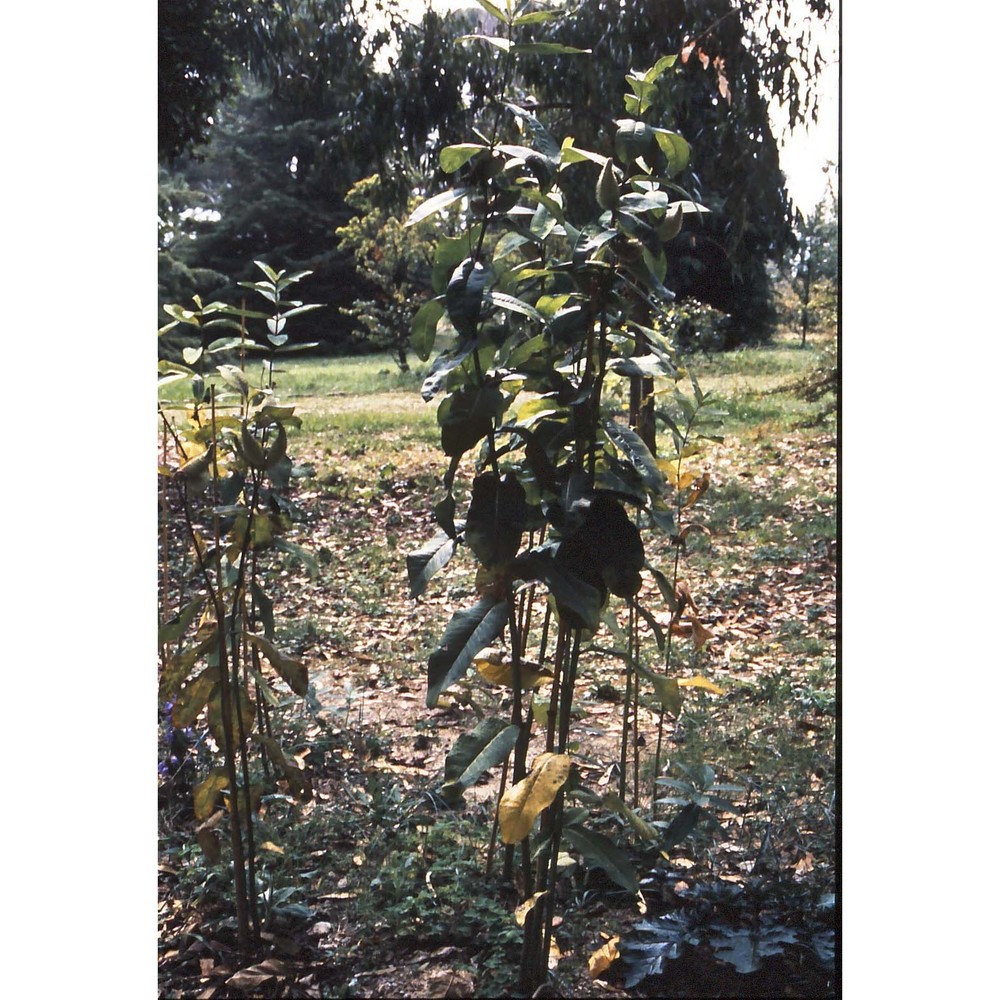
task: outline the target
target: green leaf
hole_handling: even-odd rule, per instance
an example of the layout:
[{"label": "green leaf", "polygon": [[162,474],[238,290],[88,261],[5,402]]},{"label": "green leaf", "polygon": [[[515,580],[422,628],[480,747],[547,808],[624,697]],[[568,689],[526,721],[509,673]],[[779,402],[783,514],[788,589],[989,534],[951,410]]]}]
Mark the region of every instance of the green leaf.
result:
[{"label": "green leaf", "polygon": [[602,421],[606,434],[616,447],[638,471],[645,485],[656,495],[662,494],[666,488],[666,482],[663,474],[645,443],[634,431],[617,423],[609,418]]},{"label": "green leaf", "polygon": [[545,317],[529,304],[513,296],[491,290],[487,297],[489,304],[504,309],[524,315],[539,322],[544,322]]},{"label": "green leaf", "polygon": [[599,627],[604,597],[597,588],[581,580],[555,562],[551,556],[551,549],[543,547],[520,554],[514,562],[515,571],[522,580],[539,580],[545,583],[556,603],[560,616],[565,618],[575,627],[581,627],[594,632]]},{"label": "green leaf", "polygon": [[277,284],[281,276],[285,272],[277,272],[264,262],[255,259],[254,264],[263,271],[272,284]]},{"label": "green leaf", "polygon": [[503,13],[497,6],[488,0],[476,0],[485,11],[494,17],[501,24],[507,24],[508,16]]},{"label": "green leaf", "polygon": [[523,108],[505,101],[505,107],[527,126],[536,147],[544,156],[549,158],[554,163],[558,160],[560,152],[560,146],[543,124],[532,114]]},{"label": "green leaf", "polygon": [[675,132],[660,128],[653,128],[653,134],[657,143],[667,160],[667,168],[669,176],[674,176],[686,168],[690,159],[690,146],[684,138]]},{"label": "green leaf", "polygon": [[634,892],[638,891],[638,878],[627,853],[602,834],[577,826],[566,826],[563,831],[564,838],[593,865],[604,870],[610,879],[627,891]]},{"label": "green leaf", "polygon": [[561,10],[550,10],[548,11],[538,11],[520,15],[515,17],[511,23],[514,27],[545,22],[565,17],[565,12]]},{"label": "green leaf", "polygon": [[517,555],[528,514],[524,489],[512,473],[505,473],[498,479],[492,471],[486,471],[475,477],[472,486],[472,495],[466,521],[465,540],[482,566],[489,568],[508,564]]},{"label": "green leaf", "polygon": [[593,54],[591,49],[582,49],[557,43],[543,42],[526,42],[510,45],[509,49],[513,55],[560,55],[583,54]]},{"label": "green leaf", "polygon": [[163,645],[177,641],[183,636],[199,611],[204,605],[207,598],[203,596],[199,596],[187,604],[174,616],[159,626],[157,644]]},{"label": "green leaf", "polygon": [[474,336],[478,327],[484,293],[487,285],[492,277],[492,271],[481,262],[467,257],[454,270],[445,292],[445,305],[449,318],[461,337],[468,339]]},{"label": "green leaf", "polygon": [[433,538],[419,550],[406,555],[406,565],[409,582],[411,599],[420,596],[424,591],[428,583],[451,559],[456,547],[455,540],[443,531],[435,534]]},{"label": "green leaf", "polygon": [[418,309],[411,323],[410,344],[417,356],[424,362],[428,359],[433,349],[436,336],[437,323],[444,313],[444,306],[438,297],[427,301]]},{"label": "green leaf", "polygon": [[440,154],[440,163],[443,173],[454,173],[480,152],[489,148],[481,143],[461,143],[444,147]]},{"label": "green leaf", "polygon": [[613,161],[609,158],[605,163],[601,171],[597,182],[596,193],[597,202],[602,209],[613,210],[617,208],[620,200],[620,192],[614,169]]},{"label": "green leaf", "polygon": [[482,41],[499,49],[504,52],[509,52],[512,48],[511,44],[507,39],[500,37],[477,34],[461,35],[455,40],[459,42]]},{"label": "green leaf", "polygon": [[609,363],[608,368],[619,375],[629,377],[644,377],[649,378],[666,376],[671,377],[677,377],[677,369],[665,359],[655,354],[652,353],[628,358],[617,358]]},{"label": "green leaf", "polygon": [[663,836],[661,843],[661,850],[667,850],[679,843],[693,831],[702,813],[701,807],[696,803],[688,803],[680,812],[669,825]]},{"label": "green leaf", "polygon": [[410,227],[429,217],[442,211],[469,195],[469,189],[465,187],[460,187],[447,190],[421,203],[411,214],[404,223],[404,227]]},{"label": "green leaf", "polygon": [[248,396],[249,392],[249,383],[245,375],[238,367],[231,365],[219,365],[217,370],[227,384],[236,389],[244,397]]},{"label": "green leaf", "polygon": [[506,601],[497,602],[485,597],[472,608],[456,613],[447,626],[439,646],[431,655],[428,662],[428,688],[426,702],[428,708],[435,707],[441,692],[466,674],[475,656],[501,634],[506,623],[509,609]]},{"label": "green leaf", "polygon": [[465,790],[476,782],[480,776],[489,769],[502,763],[507,759],[517,740],[520,728],[494,716],[481,721],[472,732],[460,735],[445,762],[444,782],[439,792],[448,802],[455,803],[460,800]]}]

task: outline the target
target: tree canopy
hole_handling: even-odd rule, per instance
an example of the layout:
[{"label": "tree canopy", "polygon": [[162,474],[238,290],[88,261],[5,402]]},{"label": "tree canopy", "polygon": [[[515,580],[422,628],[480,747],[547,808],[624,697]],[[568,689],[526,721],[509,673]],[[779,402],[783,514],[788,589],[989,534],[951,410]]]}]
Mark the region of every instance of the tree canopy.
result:
[{"label": "tree canopy", "polygon": [[[302,294],[334,307],[300,325],[305,339],[350,344],[350,331],[328,329],[340,306],[350,306],[358,280],[349,254],[340,250],[335,232],[351,215],[344,198],[355,181],[378,172],[381,197],[402,207],[412,191],[412,167],[423,190],[442,182],[437,163],[438,150],[468,135],[468,124],[487,99],[500,63],[488,46],[460,43],[475,21],[489,25],[488,3],[458,14],[439,14],[428,8],[415,25],[402,16],[398,0],[181,0],[160,4],[160,159],[167,168],[161,187],[161,273],[172,278],[161,291],[176,298],[202,291],[192,275],[216,276],[214,294],[227,294],[252,277],[253,259],[270,259],[275,266],[314,271]],[[671,251],[672,288],[736,315],[735,341],[761,329],[768,308],[765,260],[777,260],[790,245],[795,208],[786,194],[768,109],[772,100],[783,108],[788,127],[796,128],[816,115],[815,79],[824,64],[807,24],[794,23],[786,5],[745,0],[567,0],[564,14],[537,25],[538,38],[592,50],[591,56],[524,64],[515,86],[543,120],[592,149],[608,148],[621,78],[632,66],[652,64],[662,54],[677,53],[680,70],[670,78],[669,123],[693,145],[692,165],[677,180],[692,197],[711,208],[714,215]],[[814,18],[830,16],[827,0],[808,0]]]}]

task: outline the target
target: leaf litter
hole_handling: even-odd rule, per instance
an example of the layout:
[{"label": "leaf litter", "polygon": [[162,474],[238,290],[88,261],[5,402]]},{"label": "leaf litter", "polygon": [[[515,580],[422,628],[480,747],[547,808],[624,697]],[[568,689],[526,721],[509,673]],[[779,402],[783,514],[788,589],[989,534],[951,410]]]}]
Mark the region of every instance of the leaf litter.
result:
[{"label": "leaf litter", "polygon": [[[195,902],[177,853],[161,852],[159,925],[161,996],[231,995],[320,996],[348,985],[355,996],[473,996],[484,980],[475,963],[480,943],[470,939],[452,950],[419,948],[419,932],[394,933],[372,921],[371,876],[380,863],[378,837],[364,832],[371,821],[371,789],[385,785],[399,798],[417,802],[441,785],[446,757],[459,734],[487,715],[503,715],[510,695],[475,672],[445,693],[433,711],[424,707],[426,661],[450,615],[475,593],[474,575],[461,559],[433,580],[421,600],[410,599],[404,555],[422,545],[434,527],[429,512],[441,491],[439,457],[431,447],[399,447],[390,432],[370,437],[363,451],[323,442],[293,441],[299,463],[314,470],[292,493],[302,519],[297,542],[318,556],[318,574],[286,554],[269,582],[280,647],[307,665],[314,710],[303,722],[302,749],[316,789],[308,816],[354,812],[356,823],[330,822],[346,832],[344,843],[315,843],[331,853],[303,883],[301,911],[277,916],[263,935],[265,953],[242,966],[222,906]],[[665,759],[709,754],[748,789],[740,814],[720,821],[731,838],[682,842],[649,866],[640,883],[652,912],[722,884],[741,889],[768,879],[832,900],[836,866],[832,792],[836,773],[834,675],[836,640],[835,440],[794,431],[772,441],[738,438],[712,451],[709,486],[698,513],[712,531],[690,534],[681,564],[697,601],[699,625],[710,635],[698,649],[686,638],[675,639],[674,676],[705,679],[727,692],[721,697],[689,685],[682,717],[665,719]],[[656,995],[621,974],[637,913],[612,895],[601,901],[596,918],[575,919],[579,940],[561,939],[560,975],[566,996],[619,995]],[[752,939],[737,909],[712,934],[695,939],[703,961],[697,976],[686,964],[672,973],[677,996],[707,995],[685,991],[721,965],[745,979],[792,952],[801,964],[802,941],[812,934],[812,954],[832,955],[831,928],[768,924]],[[580,689],[585,744],[584,781],[615,788],[622,706],[600,699],[601,686],[621,689],[624,668],[614,658],[595,656]],[[481,868],[499,776],[491,771],[466,792],[466,812],[482,815]],[[663,627],[672,621],[653,581],[647,581],[639,598]],[[653,702],[640,708],[639,728],[654,743],[659,715]],[[616,935],[617,963],[603,946]],[[665,541],[657,564],[667,566],[671,553]],[[649,624],[642,625],[647,644],[655,651]],[[338,861],[360,855],[363,864]]]}]

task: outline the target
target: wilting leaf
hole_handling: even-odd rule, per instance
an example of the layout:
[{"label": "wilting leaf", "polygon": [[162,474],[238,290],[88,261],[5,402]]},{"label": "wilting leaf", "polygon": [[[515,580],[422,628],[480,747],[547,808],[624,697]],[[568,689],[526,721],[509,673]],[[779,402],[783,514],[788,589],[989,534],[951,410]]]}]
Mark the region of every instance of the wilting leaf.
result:
[{"label": "wilting leaf", "polygon": [[192,725],[208,701],[219,679],[218,668],[209,666],[196,677],[187,683],[176,698],[171,714],[171,720],[174,728],[183,729]]},{"label": "wilting leaf", "polygon": [[157,641],[159,645],[174,642],[182,637],[207,599],[205,596],[199,596],[190,602],[174,616],[159,627]]},{"label": "wilting leaf", "polygon": [[195,818],[201,822],[206,819],[213,813],[219,794],[228,787],[229,781],[224,769],[216,768],[205,779],[194,786],[192,793],[193,807]]},{"label": "wilting leaf", "polygon": [[595,979],[602,975],[619,956],[618,943],[620,939],[617,934],[609,939],[606,943],[592,953],[588,959],[588,968],[591,979]]},{"label": "wilting leaf", "polygon": [[612,810],[625,817],[636,832],[646,841],[655,842],[659,840],[659,831],[640,816],[615,793],[609,792],[602,797],[601,805]]},{"label": "wilting leaf", "polygon": [[500,635],[507,621],[508,605],[506,601],[498,602],[492,599],[482,599],[473,608],[457,612],[452,618],[447,627],[437,650],[432,653],[428,661],[428,689],[426,703],[429,708],[434,708],[441,692],[464,676],[476,655]]},{"label": "wilting leaf", "polygon": [[[514,678],[513,663],[509,660],[498,662],[486,657],[474,659],[473,664],[481,676],[490,683],[510,688],[514,688]],[[529,690],[537,688],[553,679],[553,672],[546,668],[539,670],[535,665],[522,662],[519,671],[520,686],[522,690]]]},{"label": "wilting leaf", "polygon": [[720,695],[725,694],[722,688],[701,676],[696,676],[691,678],[681,678],[676,681],[679,686],[701,688]]},{"label": "wilting leaf", "polygon": [[265,656],[272,667],[297,695],[304,696],[308,693],[308,670],[302,661],[286,654],[277,649],[264,637],[245,632],[244,637],[258,649]]},{"label": "wilting leaf", "polygon": [[677,718],[680,714],[683,703],[683,699],[679,689],[679,681],[675,678],[669,678],[645,667],[640,664],[634,664],[637,673],[653,685],[657,700],[664,709]]},{"label": "wilting leaf", "polygon": [[627,891],[633,892],[638,890],[638,881],[636,873],[627,853],[602,834],[577,826],[566,826],[562,832],[566,840],[582,854],[592,865],[603,869],[610,879]]},{"label": "wilting leaf", "polygon": [[572,758],[566,754],[555,754],[546,752],[541,754],[535,759],[531,772],[505,792],[499,804],[499,822],[501,837],[504,843],[513,844],[520,842],[528,835],[539,813],[550,805],[569,776]]},{"label": "wilting leaf", "polygon": [[546,891],[538,891],[518,905],[514,913],[515,921],[518,927],[523,927],[528,915],[537,903],[539,899],[546,895]]},{"label": "wilting leaf", "polygon": [[207,860],[210,864],[217,864],[221,859],[221,843],[219,835],[215,829],[199,828],[196,832],[196,837],[201,848]]},{"label": "wilting leaf", "polygon": [[260,735],[256,738],[264,748],[268,756],[281,771],[283,776],[288,783],[289,791],[297,797],[307,800],[312,797],[312,786],[308,773],[298,765],[296,761],[288,756],[273,738]]},{"label": "wilting leaf", "polygon": [[515,725],[509,724],[499,718],[491,717],[481,721],[471,733],[460,735],[445,762],[445,781],[440,790],[441,795],[450,802],[458,802],[466,788],[470,787],[484,772],[506,760],[517,739],[519,728]]}]

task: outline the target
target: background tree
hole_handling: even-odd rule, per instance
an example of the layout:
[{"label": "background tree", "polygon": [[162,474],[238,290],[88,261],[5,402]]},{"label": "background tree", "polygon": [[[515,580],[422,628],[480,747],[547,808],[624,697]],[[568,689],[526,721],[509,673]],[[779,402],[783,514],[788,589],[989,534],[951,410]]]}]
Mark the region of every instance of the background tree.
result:
[{"label": "background tree", "polygon": [[794,320],[801,332],[801,346],[806,347],[808,331],[817,325],[836,323],[839,294],[839,199],[833,187],[831,175],[835,168],[832,163],[825,168],[829,178],[826,196],[806,215],[799,214],[796,220],[796,245],[786,252],[783,262],[783,270],[796,301]]},{"label": "background tree", "polygon": [[381,199],[404,207],[413,181],[403,162],[435,163],[437,148],[457,134],[488,88],[490,64],[472,59],[453,42],[466,22],[428,12],[416,26],[403,19],[396,4],[343,0],[281,4],[261,12],[252,37],[240,36],[244,74],[240,87],[213,111],[212,141],[202,149],[200,160],[177,163],[161,177],[161,303],[185,300],[198,291],[194,277],[216,276],[211,295],[238,302],[238,282],[254,279],[254,259],[272,260],[291,271],[311,271],[301,290],[304,297],[336,307],[317,317],[305,316],[298,327],[305,339],[318,341],[328,350],[350,350],[356,323],[330,321],[352,307],[364,285],[349,249],[340,247],[336,233],[354,214],[345,197],[357,179],[379,172]]},{"label": "background tree", "polygon": [[[794,21],[788,5],[750,0],[639,0],[625,5],[612,0],[568,0],[573,15],[545,27],[547,38],[564,44],[593,46],[590,59],[563,58],[555,74],[525,66],[524,81],[540,104],[562,119],[552,127],[570,129],[584,146],[607,152],[614,125],[601,109],[614,106],[612,96],[629,67],[652,64],[661,54],[680,53],[683,71],[673,77],[669,104],[675,128],[693,144],[692,166],[679,180],[715,214],[707,225],[693,223],[671,251],[671,287],[682,296],[692,296],[733,315],[725,347],[764,334],[771,311],[766,261],[777,261],[793,243],[794,206],[786,190],[768,109],[775,101],[790,131],[816,118],[818,97],[814,83],[826,62],[815,41],[809,19]],[[815,21],[831,17],[828,0],[808,0],[808,8]]]}]

